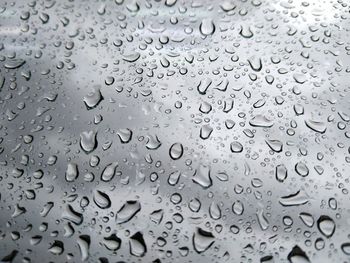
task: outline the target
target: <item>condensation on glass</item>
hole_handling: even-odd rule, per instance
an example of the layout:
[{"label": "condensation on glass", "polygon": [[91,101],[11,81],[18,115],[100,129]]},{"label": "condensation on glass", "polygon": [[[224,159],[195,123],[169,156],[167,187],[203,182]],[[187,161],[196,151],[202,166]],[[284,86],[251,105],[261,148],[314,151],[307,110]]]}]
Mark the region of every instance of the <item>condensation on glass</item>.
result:
[{"label": "condensation on glass", "polygon": [[229,0],[217,1],[195,0],[17,0],[1,0],[0,8],[0,261],[5,262],[218,262],[305,263],[350,262],[349,180],[350,62],[350,23],[349,2],[344,0]]}]

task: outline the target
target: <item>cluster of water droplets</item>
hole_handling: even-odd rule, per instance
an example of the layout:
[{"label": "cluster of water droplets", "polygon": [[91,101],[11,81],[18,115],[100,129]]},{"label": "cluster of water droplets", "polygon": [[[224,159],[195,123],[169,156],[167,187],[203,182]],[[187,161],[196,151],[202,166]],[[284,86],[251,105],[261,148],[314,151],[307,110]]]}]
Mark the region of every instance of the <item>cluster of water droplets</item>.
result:
[{"label": "cluster of water droplets", "polygon": [[5,262],[221,262],[286,262],[295,263],[318,262],[350,262],[349,180],[350,160],[349,130],[350,24],[349,4],[345,1],[249,0],[110,0],[32,0],[4,1],[0,2],[0,189],[0,261]]}]

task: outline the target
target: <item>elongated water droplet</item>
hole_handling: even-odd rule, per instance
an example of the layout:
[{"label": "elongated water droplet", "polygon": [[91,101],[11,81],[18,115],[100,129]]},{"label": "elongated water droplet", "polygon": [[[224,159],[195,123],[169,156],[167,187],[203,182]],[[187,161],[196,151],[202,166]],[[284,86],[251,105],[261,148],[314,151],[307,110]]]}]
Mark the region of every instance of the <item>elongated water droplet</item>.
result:
[{"label": "elongated water droplet", "polygon": [[261,71],[262,67],[262,62],[260,58],[258,57],[254,56],[248,59],[249,64],[253,70],[259,72],[257,71]]},{"label": "elongated water droplet", "polygon": [[73,163],[68,163],[67,170],[66,169],[65,177],[68,182],[72,182],[76,180],[78,178],[79,174],[78,168],[77,164]]},{"label": "elongated water droplet", "polygon": [[284,206],[296,206],[303,205],[309,202],[309,197],[304,190],[300,190],[290,195],[284,196],[279,199],[280,204],[281,204]]},{"label": "elongated water droplet", "polygon": [[305,212],[301,212],[299,215],[299,216],[302,221],[306,226],[311,227],[314,225],[314,219],[311,214]]},{"label": "elongated water droplet", "polygon": [[259,209],[257,213],[257,216],[259,224],[262,230],[264,230],[268,229],[269,225],[269,223],[266,217],[263,212],[263,209]]},{"label": "elongated water droplet", "polygon": [[250,123],[251,126],[256,127],[262,127],[269,128],[273,126],[274,124],[273,122],[266,117],[262,115],[257,115],[251,119],[249,123]]},{"label": "elongated water droplet", "polygon": [[311,120],[306,120],[305,123],[307,127],[316,132],[321,133],[325,133],[326,129],[326,127],[325,123],[317,121]]},{"label": "elongated water droplet", "polygon": [[284,182],[284,179],[285,181],[288,175],[288,173],[287,169],[284,164],[281,164],[276,166],[275,174],[276,178],[279,182]]},{"label": "elongated water droplet", "polygon": [[116,218],[116,222],[117,224],[121,224],[130,221],[141,209],[141,204],[136,200],[128,200],[130,201],[126,201],[122,207],[121,207],[117,213]]},{"label": "elongated water droplet", "polygon": [[5,65],[4,65],[6,69],[16,69],[20,67],[25,64],[26,61],[21,59],[14,59],[12,60],[11,60],[5,63]]},{"label": "elongated water droplet", "polygon": [[140,57],[140,53],[136,52],[132,53],[131,53],[123,56],[123,60],[127,62],[131,62],[129,63],[136,62]]},{"label": "elongated water droplet", "polygon": [[101,180],[105,182],[109,182],[110,181],[114,178],[116,170],[116,168],[118,165],[118,163],[117,162],[113,162],[115,163],[108,164],[104,169],[101,175]]},{"label": "elongated water droplet", "polygon": [[270,140],[266,140],[266,143],[270,148],[272,150],[275,152],[282,152],[283,148],[283,143],[281,141],[277,140],[273,140],[269,139]]},{"label": "elongated water droplet", "polygon": [[210,232],[206,231],[201,228],[196,228],[196,230],[194,234],[193,235],[193,246],[196,252],[198,253],[202,253],[209,249],[213,244],[215,241],[215,236]]},{"label": "elongated water droplet", "polygon": [[141,232],[137,232],[132,236],[130,238],[129,244],[130,250],[130,254],[137,257],[143,257],[146,253],[147,251],[147,247],[143,237],[143,235]]},{"label": "elongated water droplet", "polygon": [[101,191],[97,190],[94,192],[94,196],[93,199],[95,203],[98,207],[102,209],[106,209],[110,207],[111,205],[111,201],[109,197],[106,193],[105,193]]},{"label": "elongated water droplet", "polygon": [[97,132],[95,131],[85,131],[80,134],[80,145],[84,152],[88,154],[95,150],[97,146],[97,138],[96,140]]},{"label": "elongated water droplet", "polygon": [[210,78],[206,78],[206,79],[201,80],[197,87],[198,92],[202,95],[205,95],[208,89],[212,83],[212,80]]},{"label": "elongated water droplet", "polygon": [[122,242],[120,238],[115,234],[111,234],[110,236],[104,238],[103,243],[103,244],[108,250],[115,251],[119,249],[121,245]]},{"label": "elongated water droplet", "polygon": [[79,246],[81,256],[81,260],[83,261],[87,261],[89,257],[90,240],[90,236],[86,235],[82,235],[78,238],[77,242]]}]

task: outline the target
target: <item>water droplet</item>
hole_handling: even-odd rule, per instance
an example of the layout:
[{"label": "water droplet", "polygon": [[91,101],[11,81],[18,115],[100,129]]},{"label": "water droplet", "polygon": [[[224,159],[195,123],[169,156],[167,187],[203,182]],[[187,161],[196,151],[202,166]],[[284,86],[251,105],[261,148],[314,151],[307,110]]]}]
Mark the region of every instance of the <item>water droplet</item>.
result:
[{"label": "water droplet", "polygon": [[56,239],[50,247],[49,250],[52,254],[57,255],[59,255],[63,253],[64,251],[64,245],[62,241],[57,240]]},{"label": "water droplet", "polygon": [[203,125],[200,130],[200,138],[204,140],[208,139],[210,136],[213,130],[213,128],[209,125]]},{"label": "water droplet", "polygon": [[244,25],[245,26],[241,26],[241,28],[239,32],[240,35],[245,38],[252,38],[254,35],[252,31],[251,30],[250,26]]},{"label": "water droplet", "polygon": [[211,185],[212,187],[212,181],[210,173],[210,169],[209,167],[204,165],[200,165],[195,174],[193,178],[192,177],[193,182],[199,185],[203,188],[205,189],[210,187]]},{"label": "water droplet", "polygon": [[149,135],[148,138],[146,145],[146,148],[150,150],[154,150],[158,149],[161,145],[161,143],[158,138],[157,136],[153,136]]},{"label": "water droplet", "polygon": [[232,210],[234,214],[238,215],[242,215],[244,211],[244,206],[242,202],[238,200],[239,201],[234,202],[232,206]]},{"label": "water droplet", "polygon": [[144,240],[143,235],[141,232],[136,232],[132,237],[131,235],[129,243],[130,249],[130,254],[137,257],[142,257],[146,255],[147,249],[146,244]]},{"label": "water droplet", "polygon": [[261,71],[262,67],[262,63],[261,59],[255,56],[252,57],[248,59],[249,64],[253,70],[259,72],[257,71]]},{"label": "water droplet", "polygon": [[284,164],[281,164],[276,166],[275,174],[276,178],[279,182],[283,182],[287,179],[288,173],[287,169]]},{"label": "water droplet", "polygon": [[201,80],[198,85],[197,88],[198,92],[202,95],[205,95],[208,89],[211,85],[212,84],[212,80],[210,78],[206,78],[206,79]]},{"label": "water droplet", "polygon": [[76,180],[78,177],[79,173],[77,164],[73,163],[68,163],[66,173],[65,172],[65,177],[68,182],[72,182]]},{"label": "water droplet", "polygon": [[136,52],[132,53],[131,53],[123,56],[123,60],[127,62],[131,62],[129,63],[136,62],[140,57],[140,53]]},{"label": "water droplet", "polygon": [[133,134],[131,130],[127,128],[125,129],[119,129],[117,133],[118,136],[122,144],[123,143],[128,143],[130,142],[132,138],[132,134]]},{"label": "water droplet", "polygon": [[109,197],[106,193],[105,193],[101,191],[97,190],[94,192],[94,196],[93,199],[95,203],[98,207],[102,209],[106,209],[110,207],[111,205],[111,201]]},{"label": "water droplet", "polygon": [[290,253],[289,253],[287,257],[289,262],[292,263],[309,263],[310,261],[305,252],[298,246],[294,246]]},{"label": "water droplet", "polygon": [[232,142],[230,145],[230,149],[232,153],[239,153],[243,151],[243,145],[239,142],[235,141],[237,142]]},{"label": "water droplet", "polygon": [[304,177],[308,175],[309,174],[309,170],[305,163],[301,162],[298,162],[295,166],[295,170],[300,176]]},{"label": "water droplet", "polygon": [[87,261],[89,257],[90,240],[90,236],[86,235],[80,235],[77,241],[77,242],[79,246],[81,256],[81,260],[83,261]]},{"label": "water droplet", "polygon": [[303,212],[299,214],[299,216],[302,221],[306,226],[311,227],[314,225],[314,220],[311,214],[304,212]]},{"label": "water droplet", "polygon": [[266,140],[267,145],[271,148],[270,149],[274,151],[275,152],[282,152],[283,148],[283,143],[281,141],[277,140],[272,140],[268,139],[270,140]]},{"label": "water droplet", "polygon": [[334,223],[333,219],[328,216],[324,215],[321,215],[317,221],[317,225],[319,230],[325,237],[329,238],[334,234],[336,226],[335,225],[335,221]]},{"label": "water droplet", "polygon": [[344,254],[349,255],[350,255],[350,244],[349,242],[347,243],[343,243],[341,246],[341,250],[342,250]]},{"label": "water droplet", "polygon": [[279,200],[280,204],[281,204],[284,206],[296,206],[303,205],[309,202],[309,197],[304,190],[301,190],[289,195],[281,197]]},{"label": "water droplet", "polygon": [[305,123],[307,127],[316,132],[321,133],[325,133],[326,129],[326,127],[325,123],[317,121],[311,120],[306,120]]},{"label": "water droplet", "polygon": [[88,110],[90,110],[98,106],[99,103],[104,99],[102,95],[99,87],[97,86],[95,86],[92,91],[87,94],[84,98],[83,100]]},{"label": "water droplet", "polygon": [[125,223],[131,220],[141,209],[141,203],[140,205],[139,201],[133,200],[128,200],[130,201],[126,201],[117,213],[116,218],[116,223],[119,224]]},{"label": "water droplet", "polygon": [[174,160],[177,160],[181,158],[183,154],[183,147],[181,143],[175,143],[170,147],[169,152],[170,157]]},{"label": "water droplet", "polygon": [[210,19],[206,18],[202,20],[199,27],[200,33],[205,36],[206,36],[214,34],[215,30],[215,25],[212,19]]},{"label": "water droplet", "polygon": [[266,117],[262,115],[257,115],[251,119],[249,123],[250,123],[251,126],[256,127],[262,127],[269,128],[273,126],[274,124],[273,122]]},{"label": "water droplet", "polygon": [[116,167],[119,165],[117,164],[119,163],[115,162],[107,165],[104,169],[101,175],[101,180],[105,182],[109,182],[110,181],[114,178],[116,170]]},{"label": "water droplet", "polygon": [[95,150],[97,146],[97,138],[96,140],[97,132],[95,131],[85,131],[80,134],[80,145],[84,152],[88,154]]},{"label": "water droplet", "polygon": [[111,234],[110,236],[106,237],[104,237],[103,244],[107,249],[111,251],[115,251],[119,249],[121,245],[121,239],[115,234]]},{"label": "water droplet", "polygon": [[194,248],[197,253],[202,253],[206,251],[212,246],[215,241],[215,236],[210,232],[206,231],[201,228],[198,227],[193,235],[193,246]]}]

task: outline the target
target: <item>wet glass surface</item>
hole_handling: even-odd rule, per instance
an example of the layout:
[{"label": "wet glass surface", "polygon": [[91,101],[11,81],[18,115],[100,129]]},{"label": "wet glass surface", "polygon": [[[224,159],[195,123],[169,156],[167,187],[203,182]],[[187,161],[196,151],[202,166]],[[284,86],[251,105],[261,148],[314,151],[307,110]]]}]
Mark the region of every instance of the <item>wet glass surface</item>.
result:
[{"label": "wet glass surface", "polygon": [[1,262],[241,262],[287,262],[294,263],[317,262],[350,262],[349,138],[350,20],[349,1],[250,0],[196,1],[174,0],[113,0],[11,1],[1,0],[0,5],[0,252]]}]

